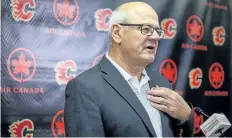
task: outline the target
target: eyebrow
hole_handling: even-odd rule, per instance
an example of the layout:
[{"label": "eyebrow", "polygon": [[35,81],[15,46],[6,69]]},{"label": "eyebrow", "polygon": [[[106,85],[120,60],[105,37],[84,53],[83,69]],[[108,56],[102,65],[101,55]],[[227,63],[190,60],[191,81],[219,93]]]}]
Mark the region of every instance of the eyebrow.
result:
[{"label": "eyebrow", "polygon": [[143,23],[145,24],[143,25],[148,25],[153,27],[156,28],[160,28],[160,25],[152,24]]}]

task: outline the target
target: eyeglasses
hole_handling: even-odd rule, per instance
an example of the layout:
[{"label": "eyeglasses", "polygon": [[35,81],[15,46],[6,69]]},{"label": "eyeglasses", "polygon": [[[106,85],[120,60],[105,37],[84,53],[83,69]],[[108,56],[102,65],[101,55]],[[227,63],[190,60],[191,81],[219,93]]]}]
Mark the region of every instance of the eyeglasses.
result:
[{"label": "eyeglasses", "polygon": [[120,23],[120,25],[125,26],[137,26],[140,30],[141,28],[141,33],[144,35],[151,36],[153,33],[155,29],[160,38],[163,38],[164,36],[165,30],[162,29],[157,27],[157,28],[150,25],[142,24],[126,24]]}]

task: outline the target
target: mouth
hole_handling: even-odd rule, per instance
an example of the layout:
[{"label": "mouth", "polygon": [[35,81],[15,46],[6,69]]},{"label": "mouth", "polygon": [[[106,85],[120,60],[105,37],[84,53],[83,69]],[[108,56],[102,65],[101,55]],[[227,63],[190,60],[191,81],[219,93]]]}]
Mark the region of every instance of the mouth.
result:
[{"label": "mouth", "polygon": [[155,50],[155,46],[146,46],[146,49],[153,50]]}]

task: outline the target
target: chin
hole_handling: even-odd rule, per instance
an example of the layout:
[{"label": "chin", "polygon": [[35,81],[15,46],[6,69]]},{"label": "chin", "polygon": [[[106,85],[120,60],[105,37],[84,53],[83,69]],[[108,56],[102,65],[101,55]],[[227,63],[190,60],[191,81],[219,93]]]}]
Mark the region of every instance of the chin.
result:
[{"label": "chin", "polygon": [[149,58],[149,63],[150,63],[154,62],[155,58],[151,58],[150,60]]},{"label": "chin", "polygon": [[137,64],[138,62],[142,64],[140,65],[147,65],[153,62],[154,62],[155,58],[155,56],[153,55],[144,55],[143,57],[139,57],[141,58],[137,60]]},{"label": "chin", "polygon": [[153,57],[149,57],[151,58],[148,58],[144,61],[146,61],[146,64],[150,64],[150,63],[154,62],[155,58]]}]

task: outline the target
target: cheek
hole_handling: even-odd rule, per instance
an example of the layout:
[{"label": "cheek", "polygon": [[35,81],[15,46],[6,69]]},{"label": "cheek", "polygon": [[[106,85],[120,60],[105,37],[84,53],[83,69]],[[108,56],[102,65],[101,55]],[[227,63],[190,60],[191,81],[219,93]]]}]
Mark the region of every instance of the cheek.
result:
[{"label": "cheek", "polygon": [[128,49],[129,51],[128,52],[132,54],[135,54],[136,55],[140,53],[144,50],[144,46],[147,40],[147,37],[142,35],[142,34],[139,33],[141,32],[135,32],[131,34],[130,33],[130,37],[127,37],[126,40],[125,40],[129,49]]},{"label": "cheek", "polygon": [[138,50],[140,51],[144,50],[145,46],[147,42],[147,38],[145,37],[141,37],[137,39],[136,42],[137,42],[136,45]]}]

